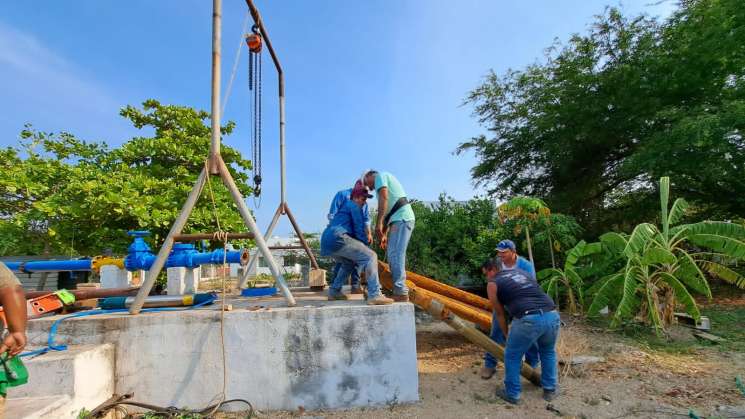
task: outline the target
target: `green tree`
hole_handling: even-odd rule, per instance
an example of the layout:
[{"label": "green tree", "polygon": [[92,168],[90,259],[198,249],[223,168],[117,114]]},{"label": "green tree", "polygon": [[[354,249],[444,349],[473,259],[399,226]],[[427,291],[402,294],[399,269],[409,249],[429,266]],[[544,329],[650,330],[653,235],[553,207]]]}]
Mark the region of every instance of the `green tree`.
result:
[{"label": "green tree", "polygon": [[[502,223],[512,221],[515,226],[515,236],[524,232],[530,261],[534,264],[533,252],[530,233],[530,228],[540,222],[546,224],[550,224],[550,210],[542,200],[535,198],[521,196],[513,198],[498,207],[499,217]],[[554,264],[553,246],[551,244],[551,240],[548,239],[550,252],[551,252],[552,264]]]},{"label": "green tree", "polygon": [[745,78],[741,77],[745,62],[745,12],[740,0],[684,0],[677,11],[663,23],[645,16],[625,17],[615,8],[596,18],[587,34],[572,36],[568,42],[551,46],[544,62],[501,74],[489,73],[484,82],[468,95],[467,102],[474,106],[476,117],[491,134],[478,136],[459,145],[458,152],[473,150],[479,162],[472,170],[473,179],[501,198],[523,194],[544,199],[553,210],[577,217],[590,237],[611,228],[626,231],[655,214],[655,178],[671,176],[682,196],[694,204],[700,216],[728,218],[745,213],[745,148]]},{"label": "green tree", "polygon": [[[125,231],[133,229],[150,229],[157,244],[164,239],[204,164],[210,144],[209,114],[192,108],[163,104],[149,99],[139,108],[127,106],[119,113],[138,127],[154,134],[133,138],[115,149],[102,142],[85,142],[68,133],[53,134],[34,130],[29,124],[22,132],[19,145],[0,150],[0,239],[0,254],[39,254],[46,242],[54,253],[96,254],[108,247],[123,253],[129,241]],[[227,191],[220,181],[212,180],[190,218],[185,231],[216,231],[216,224],[210,195],[214,196],[218,216],[223,230],[242,230],[243,224]],[[248,183],[251,162],[242,158],[238,151],[228,146],[222,146],[222,155],[243,194],[248,195],[251,190]],[[234,124],[230,122],[220,130],[224,136],[232,132]]]},{"label": "green tree", "polygon": [[706,274],[712,274],[745,289],[745,278],[728,267],[729,261],[745,259],[745,226],[733,223],[707,221],[676,225],[684,216],[689,204],[680,197],[669,207],[670,180],[664,176],[659,183],[661,228],[653,224],[643,223],[637,226],[630,235],[607,233],[603,238],[609,249],[619,252],[625,263],[621,271],[603,278],[597,285],[597,292],[589,309],[591,315],[597,314],[602,308],[610,305],[620,294],[620,299],[615,306],[614,325],[638,315],[650,323],[658,333],[671,323],[676,305],[681,304],[689,314],[698,320],[700,312],[691,292],[695,291],[709,298],[711,294]]}]

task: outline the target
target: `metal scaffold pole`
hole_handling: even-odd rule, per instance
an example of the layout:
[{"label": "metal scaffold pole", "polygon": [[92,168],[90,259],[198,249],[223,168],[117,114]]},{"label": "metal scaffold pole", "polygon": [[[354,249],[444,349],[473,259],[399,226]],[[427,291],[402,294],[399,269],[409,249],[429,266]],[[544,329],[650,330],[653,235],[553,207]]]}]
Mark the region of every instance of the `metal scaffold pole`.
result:
[{"label": "metal scaffold pole", "polygon": [[221,35],[221,22],[222,0],[213,0],[212,62],[211,139],[209,154],[204,168],[200,174],[181,211],[159,251],[155,261],[148,272],[146,279],[129,310],[130,314],[138,314],[141,310],[145,300],[165,264],[174,243],[174,237],[180,235],[210,175],[219,175],[228,188],[246,226],[253,235],[258,249],[266,260],[289,306],[295,306],[295,301],[263,237],[260,233],[252,216],[241,194],[220,154],[220,143],[221,139],[220,124],[221,120],[220,109]]}]

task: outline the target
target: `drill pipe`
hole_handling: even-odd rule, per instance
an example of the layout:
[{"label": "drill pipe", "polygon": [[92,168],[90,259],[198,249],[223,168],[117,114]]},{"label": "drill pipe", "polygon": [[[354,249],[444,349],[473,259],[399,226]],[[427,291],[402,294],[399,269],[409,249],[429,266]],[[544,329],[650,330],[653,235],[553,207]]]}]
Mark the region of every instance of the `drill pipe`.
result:
[{"label": "drill pipe", "polygon": [[[69,292],[75,296],[76,301],[111,297],[135,295],[139,289],[139,287],[131,287],[129,288],[96,289],[85,289],[69,290]],[[25,293],[27,299],[37,298],[52,293],[52,291],[28,291]]]},{"label": "drill pipe", "polygon": [[[504,362],[504,348],[473,327],[468,325],[464,320],[470,321],[486,328],[491,329],[491,315],[479,309],[419,287],[413,282],[407,279],[406,284],[409,289],[409,297],[411,302],[431,314],[436,318],[444,321],[471,342],[481,347],[500,360]],[[393,283],[389,265],[379,261],[379,276],[381,285],[388,289],[392,289]],[[540,385],[540,375],[531,367],[527,363],[523,363],[521,369],[521,375],[536,385]],[[411,274],[407,271],[407,277]]]},{"label": "drill pipe", "polygon": [[[468,305],[468,304],[420,287],[412,281],[407,279],[406,284],[410,291],[413,290],[425,297],[438,299],[451,311],[460,317],[466,320],[479,325],[490,331],[492,317],[491,310],[487,311]],[[390,271],[389,265],[379,261],[379,277],[382,286],[390,290],[394,287]],[[411,273],[407,272],[408,279]]]},{"label": "drill pipe", "polygon": [[[483,348],[500,360],[504,361],[504,348],[495,342],[478,330],[468,324],[448,310],[441,302],[436,299],[431,299],[427,311],[436,318],[438,318],[453,328],[473,343]],[[540,374],[526,363],[522,363],[521,370],[521,375],[537,386],[541,386]]]},{"label": "drill pipe", "polygon": [[431,279],[421,275],[411,272],[407,272],[406,274],[407,279],[419,287],[453,299],[484,310],[491,313],[492,308],[489,300],[473,294]]}]

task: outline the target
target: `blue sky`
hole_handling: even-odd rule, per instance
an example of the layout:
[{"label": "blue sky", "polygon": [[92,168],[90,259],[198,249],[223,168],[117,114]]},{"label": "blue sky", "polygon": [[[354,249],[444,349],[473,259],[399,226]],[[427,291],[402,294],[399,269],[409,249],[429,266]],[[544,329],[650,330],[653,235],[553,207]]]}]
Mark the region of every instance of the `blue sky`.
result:
[{"label": "blue sky", "polygon": [[[305,231],[320,231],[324,227],[326,210],[336,190],[350,186],[366,167],[389,171],[397,176],[411,197],[432,201],[443,191],[460,200],[479,194],[468,176],[475,159],[471,155],[453,156],[458,143],[484,131],[471,116],[471,107],[461,105],[468,91],[476,87],[490,68],[499,73],[541,60],[545,50],[555,39],[566,40],[573,33],[585,31],[593,16],[603,11],[606,4],[619,5],[627,12],[666,16],[675,6],[674,1],[628,0],[621,3],[596,1],[378,0],[274,1],[256,0],[287,75],[287,174],[288,202]],[[140,133],[117,115],[119,107],[140,103],[147,98],[209,110],[210,96],[211,2],[206,0],[114,1],[87,0],[69,2],[45,1],[3,3],[0,11],[0,146],[15,144],[24,122],[44,131],[67,131],[87,140],[104,140],[115,146]],[[262,231],[278,205],[279,195],[276,79],[267,54],[264,59],[264,197],[255,212]],[[247,60],[244,50],[224,118],[236,121],[238,129],[224,141],[250,157],[248,97],[246,70]],[[223,0],[223,83],[227,84],[247,7],[242,0]],[[285,220],[276,231],[285,234],[291,229]]]}]

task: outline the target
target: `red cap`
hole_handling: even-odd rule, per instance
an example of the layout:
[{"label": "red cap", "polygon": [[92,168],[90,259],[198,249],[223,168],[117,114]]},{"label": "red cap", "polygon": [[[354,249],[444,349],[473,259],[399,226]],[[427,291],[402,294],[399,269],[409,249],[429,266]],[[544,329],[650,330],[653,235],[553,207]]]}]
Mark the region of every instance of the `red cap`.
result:
[{"label": "red cap", "polygon": [[362,197],[368,198],[372,198],[372,194],[371,196],[367,191],[367,188],[364,186],[360,180],[357,180],[352,190],[351,194],[351,198]]}]

